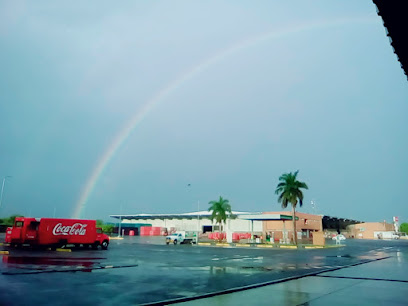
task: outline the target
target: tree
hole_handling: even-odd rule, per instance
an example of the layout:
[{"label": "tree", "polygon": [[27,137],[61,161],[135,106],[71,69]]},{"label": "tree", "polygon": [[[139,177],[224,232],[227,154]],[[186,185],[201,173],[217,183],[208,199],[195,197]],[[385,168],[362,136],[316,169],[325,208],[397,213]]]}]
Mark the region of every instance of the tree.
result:
[{"label": "tree", "polygon": [[297,202],[299,202],[299,206],[301,207],[303,203],[303,193],[301,189],[308,189],[306,183],[298,181],[296,178],[299,171],[293,172],[282,174],[279,178],[280,183],[277,186],[275,192],[278,196],[278,202],[282,204],[282,208],[286,208],[290,202],[292,206],[292,216],[294,235],[294,240],[296,246],[297,244],[296,219],[296,214],[295,216]]},{"label": "tree", "polygon": [[114,229],[114,225],[110,224],[104,224],[106,225],[102,225],[102,229],[104,233],[108,234],[112,234],[112,233]]},{"label": "tree", "polygon": [[400,232],[404,232],[404,233],[408,234],[408,223],[402,223],[400,226]]},{"label": "tree", "polygon": [[103,220],[98,219],[96,220],[96,224],[99,228],[100,227],[104,224]]},{"label": "tree", "polygon": [[210,207],[209,207],[208,211],[212,211],[211,220],[212,222],[215,218],[216,223],[220,224],[219,225],[219,231],[221,231],[221,226],[223,221],[225,224],[225,222],[227,218],[227,214],[228,212],[230,217],[232,213],[231,209],[231,205],[229,204],[229,200],[225,199],[224,199],[220,196],[218,201],[210,201],[209,203]]},{"label": "tree", "polygon": [[12,216],[2,219],[0,219],[0,224],[3,224],[7,226],[13,226],[14,224],[15,218],[18,217],[24,217],[21,215],[10,215]]}]

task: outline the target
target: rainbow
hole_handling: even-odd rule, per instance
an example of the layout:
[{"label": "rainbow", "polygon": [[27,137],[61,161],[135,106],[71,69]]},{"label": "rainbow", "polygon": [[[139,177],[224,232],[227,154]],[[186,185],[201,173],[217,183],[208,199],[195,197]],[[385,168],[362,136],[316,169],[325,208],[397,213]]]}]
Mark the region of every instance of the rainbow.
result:
[{"label": "rainbow", "polygon": [[100,177],[104,170],[124,143],[129,137],[138,124],[140,124],[155,107],[173,92],[179,88],[185,83],[196,76],[209,67],[232,54],[241,50],[262,42],[280,38],[302,32],[318,29],[358,23],[367,24],[380,22],[377,16],[368,16],[356,18],[348,18],[329,20],[322,20],[306,24],[296,25],[289,28],[274,30],[252,37],[246,39],[232,45],[211,56],[183,73],[169,83],[147,101],[141,109],[131,118],[120,132],[116,136],[113,141],[97,162],[96,166],[91,173],[77,202],[72,217],[75,218],[80,218],[89,198],[96,186]]}]

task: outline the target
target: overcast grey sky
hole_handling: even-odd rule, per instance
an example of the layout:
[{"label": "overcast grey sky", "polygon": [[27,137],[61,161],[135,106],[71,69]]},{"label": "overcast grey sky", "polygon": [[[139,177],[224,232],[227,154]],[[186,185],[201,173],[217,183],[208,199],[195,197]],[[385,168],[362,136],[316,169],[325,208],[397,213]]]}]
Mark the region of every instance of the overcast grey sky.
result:
[{"label": "overcast grey sky", "polygon": [[[41,217],[50,216],[71,217],[99,162],[121,132],[137,114],[144,114],[127,139],[115,152],[89,193],[81,217],[108,219],[110,214],[127,213],[176,213],[196,210],[198,200],[202,209],[207,209],[209,201],[221,195],[230,200],[234,211],[280,211],[274,191],[280,174],[300,169],[299,178],[309,185],[301,211],[312,212],[310,201],[317,202],[317,213],[369,221],[391,220],[392,216],[399,216],[401,221],[408,221],[405,196],[408,179],[407,148],[408,83],[386,36],[384,27],[372,1],[139,1],[91,1],[73,2],[0,0],[0,177],[11,176],[6,182],[0,216],[16,213]],[[147,112],[143,113],[150,100],[172,84],[177,84]]]}]

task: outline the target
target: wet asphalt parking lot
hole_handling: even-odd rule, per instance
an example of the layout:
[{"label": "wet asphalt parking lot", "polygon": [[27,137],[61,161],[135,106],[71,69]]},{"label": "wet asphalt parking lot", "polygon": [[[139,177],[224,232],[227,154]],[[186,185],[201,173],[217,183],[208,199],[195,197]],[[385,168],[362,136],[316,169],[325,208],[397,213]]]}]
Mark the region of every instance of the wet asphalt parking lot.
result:
[{"label": "wet asphalt parking lot", "polygon": [[163,237],[127,237],[122,240],[112,240],[107,251],[97,250],[75,250],[71,252],[39,251],[1,247],[4,250],[9,250],[9,255],[0,255],[0,305],[25,305],[29,304],[54,305],[90,305],[145,304],[167,300],[200,295],[208,293],[322,271],[336,269],[389,256],[394,252],[408,252],[408,240],[378,241],[346,240],[342,248],[320,249],[300,249],[228,248],[188,245],[166,245]]}]

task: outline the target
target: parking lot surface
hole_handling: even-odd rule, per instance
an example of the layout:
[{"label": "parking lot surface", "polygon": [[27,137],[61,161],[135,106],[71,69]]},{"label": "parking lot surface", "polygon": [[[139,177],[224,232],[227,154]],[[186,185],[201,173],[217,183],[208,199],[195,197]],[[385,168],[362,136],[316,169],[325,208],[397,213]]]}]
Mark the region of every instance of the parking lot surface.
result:
[{"label": "parking lot surface", "polygon": [[112,240],[107,251],[97,250],[75,250],[71,252],[39,251],[24,249],[2,248],[9,251],[9,255],[1,255],[0,272],[0,304],[13,305],[39,304],[46,305],[68,305],[97,304],[101,305],[128,304],[144,304],[189,297],[291,277],[295,277],[321,271],[333,270],[390,256],[396,252],[407,252],[408,241],[380,241],[346,240],[343,247],[327,249],[281,249],[214,247],[187,245],[166,245],[163,237],[126,237],[122,240]]}]

